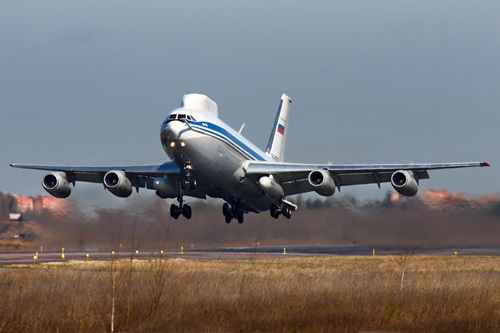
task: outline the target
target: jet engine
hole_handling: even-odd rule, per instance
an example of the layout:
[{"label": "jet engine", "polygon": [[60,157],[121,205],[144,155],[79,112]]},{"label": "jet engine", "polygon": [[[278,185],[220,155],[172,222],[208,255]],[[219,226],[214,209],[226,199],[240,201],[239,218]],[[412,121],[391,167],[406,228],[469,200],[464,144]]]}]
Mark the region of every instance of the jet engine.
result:
[{"label": "jet engine", "polygon": [[156,191],[156,195],[160,196],[159,197],[164,199],[169,198],[173,198],[177,197],[178,192],[176,188],[169,183],[165,178],[161,177],[156,177],[153,182],[153,186]]},{"label": "jet engine", "polygon": [[114,170],[106,173],[103,180],[105,188],[107,189],[116,196],[124,198],[130,196],[132,192],[132,185],[130,181],[126,176],[125,171],[114,171]]},{"label": "jet engine", "polygon": [[42,186],[48,193],[57,198],[66,198],[70,195],[71,191],[70,185],[68,183],[66,174],[63,172],[56,172],[50,173],[45,175],[42,180]]},{"label": "jet engine", "polygon": [[276,182],[272,176],[264,176],[259,179],[258,184],[258,185],[263,192],[267,195],[272,198],[283,198],[284,194],[284,191],[281,185],[277,182]]},{"label": "jet engine", "polygon": [[327,170],[314,170],[309,173],[308,178],[309,183],[313,187],[314,191],[321,195],[326,196],[331,196],[334,194],[336,185],[335,182]]},{"label": "jet engine", "polygon": [[412,171],[398,170],[392,174],[391,179],[391,183],[395,190],[399,193],[406,196],[414,196],[418,191],[418,185],[416,180]]}]

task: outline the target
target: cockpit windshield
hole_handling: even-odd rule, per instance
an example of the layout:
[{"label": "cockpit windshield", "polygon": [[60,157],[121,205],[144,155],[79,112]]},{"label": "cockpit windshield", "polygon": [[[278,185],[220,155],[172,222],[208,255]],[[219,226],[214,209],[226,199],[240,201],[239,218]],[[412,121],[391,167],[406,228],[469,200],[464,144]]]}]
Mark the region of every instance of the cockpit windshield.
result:
[{"label": "cockpit windshield", "polygon": [[190,115],[182,114],[171,114],[168,118],[168,122],[176,120],[183,122],[186,120],[189,122],[192,122],[196,121],[195,118]]}]

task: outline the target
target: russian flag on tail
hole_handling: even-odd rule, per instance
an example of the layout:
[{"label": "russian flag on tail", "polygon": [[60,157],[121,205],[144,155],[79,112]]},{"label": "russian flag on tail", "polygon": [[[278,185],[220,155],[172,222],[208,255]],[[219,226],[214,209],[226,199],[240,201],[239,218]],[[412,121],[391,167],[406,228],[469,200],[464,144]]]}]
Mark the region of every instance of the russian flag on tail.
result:
[{"label": "russian flag on tail", "polygon": [[278,123],[278,127],[277,129],[278,133],[282,134],[283,136],[284,134],[285,127],[283,125],[279,124]]}]

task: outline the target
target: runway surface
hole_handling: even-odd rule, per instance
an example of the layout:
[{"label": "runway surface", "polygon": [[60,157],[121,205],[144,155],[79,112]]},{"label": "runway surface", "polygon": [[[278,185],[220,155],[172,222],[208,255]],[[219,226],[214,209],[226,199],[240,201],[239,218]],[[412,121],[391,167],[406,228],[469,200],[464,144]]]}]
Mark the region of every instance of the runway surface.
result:
[{"label": "runway surface", "polygon": [[[500,245],[470,246],[411,246],[413,247],[394,245],[347,245],[345,246],[310,246],[236,247],[193,248],[185,248],[182,253],[180,248],[164,250],[163,259],[170,259],[180,258],[192,260],[238,260],[261,259],[271,259],[287,257],[347,256],[352,255],[371,256],[375,248],[375,255],[397,255],[406,252],[424,255],[456,255],[468,256],[475,255],[500,256]],[[87,253],[89,260],[111,260],[112,256],[111,251],[65,251],[63,260],[61,252],[48,251],[50,252],[38,252],[37,263],[58,262],[73,260],[87,260]],[[36,252],[0,252],[0,266],[15,264],[33,264]],[[138,254],[134,251],[116,251],[113,258],[117,259],[134,258],[142,259],[155,258],[160,258],[161,254],[159,250],[141,249]],[[283,252],[286,247],[286,253]]]}]

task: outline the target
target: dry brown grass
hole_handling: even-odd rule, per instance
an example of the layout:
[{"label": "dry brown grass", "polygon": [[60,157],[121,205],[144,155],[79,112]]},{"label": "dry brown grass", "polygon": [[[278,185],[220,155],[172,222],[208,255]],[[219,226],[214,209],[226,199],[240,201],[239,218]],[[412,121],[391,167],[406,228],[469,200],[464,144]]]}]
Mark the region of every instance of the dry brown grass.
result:
[{"label": "dry brown grass", "polygon": [[[325,331],[345,332],[383,330],[434,332],[451,331],[500,332],[500,257],[470,257],[414,256],[407,266],[404,287],[400,292],[401,269],[396,256],[363,257],[284,258],[275,260],[217,261],[204,262],[181,260],[125,260],[117,262],[115,271],[116,284],[115,331],[304,331],[308,332]],[[97,332],[110,330],[111,302],[112,289],[111,282],[111,262],[69,262],[55,265],[18,266],[0,271],[0,331],[24,332]]]}]

